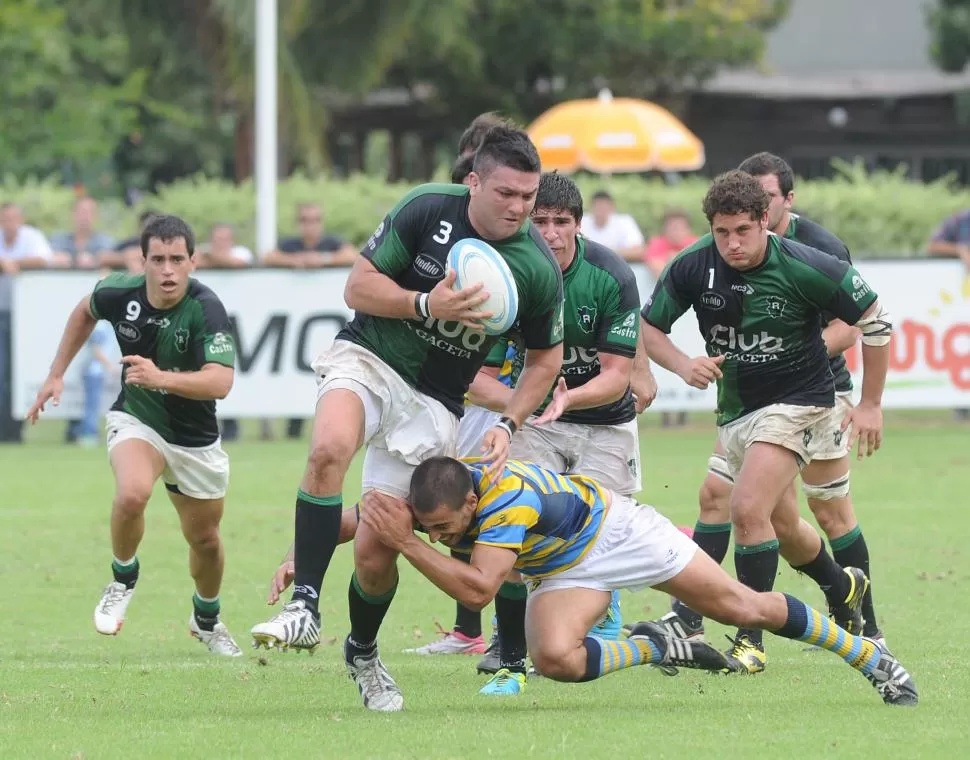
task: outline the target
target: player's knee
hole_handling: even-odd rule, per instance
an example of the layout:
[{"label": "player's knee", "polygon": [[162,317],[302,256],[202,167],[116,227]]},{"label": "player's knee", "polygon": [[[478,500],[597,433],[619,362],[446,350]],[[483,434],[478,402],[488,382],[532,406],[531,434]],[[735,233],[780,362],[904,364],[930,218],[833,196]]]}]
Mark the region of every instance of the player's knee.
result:
[{"label": "player's knee", "polygon": [[150,484],[130,483],[120,484],[114,498],[114,510],[128,518],[134,518],[142,515],[151,496],[152,488]]},{"label": "player's knee", "polygon": [[583,676],[585,671],[578,668],[570,660],[568,651],[560,646],[552,645],[544,645],[530,650],[530,657],[537,672],[543,676],[552,680],[570,682],[579,681]]},{"label": "player's knee", "polygon": [[758,494],[752,491],[739,491],[736,487],[730,498],[730,517],[734,527],[736,540],[743,540],[748,534],[759,535],[763,533],[770,527],[772,512],[771,505],[766,505],[763,498]]},{"label": "player's knee", "polygon": [[849,477],[847,473],[844,477],[819,485],[803,484],[803,491],[807,497],[809,506],[813,513],[820,528],[829,536],[840,536],[852,529],[857,524],[849,496]]},{"label": "player's knee", "polygon": [[354,539],[356,534],[359,521],[359,504],[352,508],[344,509],[342,513],[340,526],[339,541],[340,544],[346,543]]},{"label": "player's knee", "polygon": [[358,581],[363,590],[369,593],[383,593],[393,586],[397,579],[396,554],[378,541],[374,536],[360,532],[355,542],[354,571]]},{"label": "player's knee", "polygon": [[731,485],[719,476],[712,473],[709,467],[709,473],[702,484],[698,496],[700,510],[699,521],[709,524],[721,524],[730,521],[730,503]]},{"label": "player's knee", "polygon": [[196,554],[207,555],[211,555],[218,554],[221,546],[221,538],[217,525],[203,530],[195,531],[186,538],[192,549]]},{"label": "player's knee", "polygon": [[342,479],[356,451],[354,444],[335,438],[327,439],[313,442],[307,461],[307,475],[310,481],[315,483],[335,475]]}]

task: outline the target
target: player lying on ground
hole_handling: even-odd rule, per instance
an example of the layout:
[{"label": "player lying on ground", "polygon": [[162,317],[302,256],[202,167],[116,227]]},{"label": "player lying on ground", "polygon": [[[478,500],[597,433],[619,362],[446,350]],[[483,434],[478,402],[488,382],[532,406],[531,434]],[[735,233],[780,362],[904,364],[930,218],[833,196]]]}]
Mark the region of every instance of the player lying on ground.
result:
[{"label": "player lying on ground", "polygon": [[[486,434],[483,454],[499,469],[507,456],[511,434],[545,397],[562,362],[562,278],[557,264],[529,221],[541,172],[537,150],[524,132],[501,126],[490,129],[475,157],[468,186],[425,184],[408,192],[380,224],[348,276],[344,297],[356,315],[313,365],[318,378],[318,396],[310,452],[297,497],[295,528],[295,577],[293,598],[277,616],[252,628],[253,640],[269,647],[313,648],[319,643],[320,621],[318,602],[323,579],[340,538],[343,480],[355,453],[364,446],[362,514],[377,493],[404,500],[413,468],[428,455],[454,452],[465,393],[497,339],[484,334],[479,321],[487,295],[479,285],[454,291],[455,272],[446,272],[447,257],[453,245],[466,238],[488,240],[509,265],[518,293],[518,324],[527,344],[526,366],[504,420]],[[369,710],[396,711],[403,708],[403,696],[377,654],[377,635],[398,586],[397,556],[362,525],[355,535],[355,570],[348,589],[351,630],[344,647],[346,666]]]},{"label": "player lying on ground", "polygon": [[[860,450],[872,454],[880,445],[882,433],[880,402],[888,365],[892,318],[860,274],[848,264],[818,250],[768,232],[768,196],[758,179],[737,169],[715,178],[702,204],[712,231],[669,262],[642,313],[641,341],[650,358],[699,389],[717,382],[719,439],[734,484],[729,506],[735,533],[735,563],[737,578],[758,592],[772,590],[780,552],[792,567],[817,582],[838,619],[851,621],[852,633],[862,633],[862,604],[869,581],[858,567],[845,572],[829,555],[816,531],[799,517],[793,487],[796,475],[824,447],[835,401],[835,385],[820,327],[826,313],[860,329],[863,335],[863,379],[861,404],[847,412],[840,426],[860,439]],[[669,334],[674,323],[691,307],[695,312],[707,355],[690,358],[672,343]],[[739,629],[732,654],[753,673],[765,669],[766,659],[759,631]]]},{"label": "player lying on ground", "polygon": [[[802,489],[819,526],[828,538],[834,560],[840,565],[860,568],[871,580],[869,550],[853,508],[849,480],[851,458],[849,445],[851,429],[843,429],[842,423],[852,403],[853,384],[843,353],[857,342],[861,330],[825,313],[822,334],[835,384],[835,401],[828,418],[828,426],[819,432],[820,445],[812,460],[801,472]],[[817,223],[792,212],[794,175],[790,167],[781,157],[760,152],[743,161],[738,168],[756,177],[769,196],[768,229],[776,234],[815,248],[851,264],[851,257],[844,243]],[[731,535],[730,495],[734,483],[721,446],[717,443],[708,463],[708,473],[699,492],[700,513],[694,531],[694,541],[717,562],[721,563],[726,555]],[[671,610],[659,622],[685,637],[703,637],[703,617],[674,599]],[[861,611],[864,635],[884,642],[884,637],[878,626],[870,586],[864,596]],[[852,621],[839,605],[829,610],[841,626],[850,628]]]},{"label": "player lying on ground", "polygon": [[[623,668],[648,663],[667,670],[684,667],[745,672],[745,666],[705,644],[676,638],[659,626],[621,641],[605,641],[586,635],[593,623],[605,613],[612,590],[654,588],[682,599],[693,608],[722,623],[767,631],[832,651],[869,680],[887,704],[914,705],[919,701],[914,681],[894,656],[873,640],[848,633],[819,612],[787,594],[754,591],[733,579],[658,511],[602,488],[596,481],[579,475],[563,476],[537,466],[509,460],[501,472],[493,476],[480,464],[465,464],[447,457],[432,457],[418,466],[412,477],[408,508],[398,501],[378,495],[362,516],[363,523],[444,592],[472,608],[487,606],[511,571],[518,570],[530,585],[526,629],[532,659],[540,674],[561,681],[589,681]],[[434,542],[471,552],[471,564],[460,563],[436,550],[414,532],[415,520]]]},{"label": "player lying on ground", "polygon": [[114,273],[99,282],[90,296],[81,300],[70,316],[48,376],[27,416],[34,423],[48,401],[57,404],[63,389],[64,373],[100,318],[109,321],[116,332],[123,357],[122,391],[106,418],[109,459],[116,483],[111,515],[112,582],[107,585],[93,615],[97,632],[115,636],[121,629],[140,574],[137,550],[144,533],[144,512],[155,482],[161,477],[177,511],[190,552],[190,571],[196,586],[188,630],[216,655],[242,655],[219,616],[224,553],[219,529],[229,477],[229,460],[219,441],[215,400],[225,398],[233,384],[235,351],[231,325],[221,301],[208,287],[189,277],[194,268],[194,235],[188,224],[174,216],[156,216],[142,229],[141,247],[145,262],[145,274]]}]

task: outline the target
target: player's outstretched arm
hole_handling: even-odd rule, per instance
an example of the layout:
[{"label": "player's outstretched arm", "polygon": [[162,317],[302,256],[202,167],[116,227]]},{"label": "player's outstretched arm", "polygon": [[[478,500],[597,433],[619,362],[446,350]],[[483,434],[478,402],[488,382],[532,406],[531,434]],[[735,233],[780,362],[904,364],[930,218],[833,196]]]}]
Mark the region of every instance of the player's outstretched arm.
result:
[{"label": "player's outstretched arm", "polygon": [[882,421],[881,402],[889,366],[892,325],[892,316],[877,299],[865,312],[856,325],[862,332],[862,352],[863,374],[860,403],[848,413],[843,423],[843,430],[851,426],[853,443],[858,439],[858,458],[862,459],[864,455],[870,456],[882,446]]},{"label": "player's outstretched arm", "polygon": [[705,356],[692,358],[675,346],[666,333],[642,319],[641,326],[641,340],[642,346],[648,357],[664,368],[678,375],[687,384],[700,389],[706,389],[709,385],[722,377],[720,366],[724,362],[725,356],[709,357]]},{"label": "player's outstretched arm", "polygon": [[77,353],[90,337],[97,322],[90,309],[90,296],[86,296],[79,302],[70,315],[47,377],[26,417],[32,424],[36,422],[47,401],[52,400],[54,405],[58,405],[63,389],[63,381],[64,375]]},{"label": "player's outstretched arm", "polygon": [[630,381],[631,388],[634,396],[635,410],[638,415],[652,404],[656,397],[658,390],[657,382],[650,365],[650,360],[643,345],[642,340],[638,337],[636,354],[634,358]]}]

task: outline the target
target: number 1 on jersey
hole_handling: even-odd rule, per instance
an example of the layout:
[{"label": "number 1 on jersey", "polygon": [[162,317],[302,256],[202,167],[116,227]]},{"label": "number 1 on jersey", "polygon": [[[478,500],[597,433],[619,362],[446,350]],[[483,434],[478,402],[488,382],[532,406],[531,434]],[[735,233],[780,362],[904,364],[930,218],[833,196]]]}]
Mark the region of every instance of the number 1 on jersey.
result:
[{"label": "number 1 on jersey", "polygon": [[709,273],[708,288],[713,288],[714,282],[714,278],[715,270],[713,267],[709,269]]}]

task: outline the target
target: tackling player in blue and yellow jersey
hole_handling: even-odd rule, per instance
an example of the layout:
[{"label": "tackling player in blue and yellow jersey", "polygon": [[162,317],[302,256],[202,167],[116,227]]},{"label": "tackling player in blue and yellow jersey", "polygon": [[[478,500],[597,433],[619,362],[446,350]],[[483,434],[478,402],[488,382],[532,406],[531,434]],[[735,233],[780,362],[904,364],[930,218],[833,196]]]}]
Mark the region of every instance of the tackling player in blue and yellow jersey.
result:
[{"label": "tackling player in blue and yellow jersey", "polygon": [[[538,466],[510,460],[495,477],[481,464],[464,463],[448,457],[432,457],[419,464],[412,475],[407,508],[394,499],[379,494],[361,519],[385,545],[399,553],[443,591],[470,608],[482,608],[490,602],[511,572],[518,571],[529,582],[527,639],[534,664],[541,674],[558,681],[588,681],[637,664],[652,664],[672,675],[679,666],[724,672],[744,667],[705,643],[680,639],[649,623],[625,640],[605,641],[587,633],[605,611],[612,591],[623,588],[634,591],[651,587],[680,598],[703,614],[726,624],[763,629],[831,651],[868,678],[887,704],[914,705],[919,701],[914,681],[893,655],[870,639],[850,634],[816,610],[787,594],[754,591],[735,580],[655,509],[603,488],[596,481],[581,475],[563,476]],[[436,550],[414,532],[415,520],[432,541],[472,554],[468,565]]]}]

